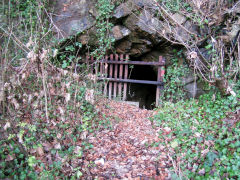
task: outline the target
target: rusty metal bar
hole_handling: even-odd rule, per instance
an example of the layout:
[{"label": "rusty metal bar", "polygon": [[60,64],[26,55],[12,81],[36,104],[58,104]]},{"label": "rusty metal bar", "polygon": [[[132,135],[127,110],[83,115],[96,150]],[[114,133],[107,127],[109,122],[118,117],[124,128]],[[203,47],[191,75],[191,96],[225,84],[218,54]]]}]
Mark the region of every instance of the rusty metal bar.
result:
[{"label": "rusty metal bar", "polygon": [[[90,69],[90,73],[94,73],[94,69],[96,74],[100,71],[100,75],[99,80],[106,80],[104,83],[104,87],[99,87],[104,90],[104,94],[106,97],[108,93],[109,99],[112,99],[112,97],[116,97],[118,94],[122,100],[126,100],[127,96],[127,83],[150,84],[155,85],[157,86],[156,91],[156,106],[159,106],[159,101],[161,93],[161,91],[163,87],[163,78],[165,71],[164,72],[165,61],[164,59],[161,55],[158,62],[154,62],[132,61],[128,61],[129,57],[130,56],[126,55],[125,60],[123,54],[120,55],[120,59],[119,61],[119,56],[117,53],[115,56],[111,54],[109,59],[109,56],[105,56],[104,59],[100,60],[96,62],[93,57],[86,56],[86,60],[84,61],[80,61],[80,62],[89,64]],[[140,80],[128,79],[128,65],[131,65],[145,65],[158,66],[158,70],[157,81]],[[123,98],[122,95],[122,90],[123,92]]]},{"label": "rusty metal bar", "polygon": [[[112,95],[112,82],[110,82],[109,85],[109,99],[111,99]],[[113,64],[110,64],[110,69],[109,78],[112,78],[113,72]],[[113,54],[110,55],[110,60],[113,61]]]},{"label": "rusty metal bar", "polygon": [[[158,71],[157,80],[159,82],[163,82],[163,79],[164,71],[162,67],[158,67]],[[156,106],[159,106],[160,93],[161,89],[162,86],[158,85],[156,91]],[[165,63],[162,56],[159,56],[159,63],[161,63],[165,64]]]},{"label": "rusty metal bar", "polygon": [[[101,63],[95,63],[95,75],[97,75],[98,77],[99,73],[98,75],[99,71],[99,64]],[[97,61],[96,59],[95,62]]]},{"label": "rusty metal bar", "polygon": [[[127,98],[127,83],[124,83],[123,97],[123,101],[125,101]],[[127,79],[128,77],[128,64],[125,64],[124,77],[124,79]],[[126,55],[126,61],[128,61],[129,57],[130,56]],[[121,62],[126,62],[124,61],[118,61]]]},{"label": "rusty metal bar", "polygon": [[[118,64],[114,64],[114,78],[118,78]],[[117,96],[117,84],[118,86],[117,82],[114,82],[114,90],[113,97],[116,98]],[[115,57],[115,61],[118,61],[118,54],[116,54]]]},{"label": "rusty metal bar", "polygon": [[[162,66],[166,65],[162,62],[161,63],[159,62],[152,62],[136,61],[131,61],[125,60],[125,62],[123,58],[123,61],[119,61],[107,60],[101,60],[97,61],[100,62],[112,64],[122,64],[131,65],[129,64],[134,65],[147,65],[158,66]],[[78,62],[85,63],[85,61],[84,61],[80,61]],[[90,61],[90,63],[94,63],[94,61]]]},{"label": "rusty metal bar", "polygon": [[[122,82],[120,82],[118,86],[118,94],[120,98],[121,101],[122,97]],[[119,73],[119,78],[122,79],[123,75],[123,66],[124,65],[120,64]],[[120,57],[120,61],[123,61],[123,54],[121,54]]]},{"label": "rusty metal bar", "polygon": [[129,83],[144,84],[149,84],[156,85],[160,86],[163,85],[163,82],[155,81],[141,80],[127,79],[111,78],[100,78],[99,76],[98,80],[106,80],[112,82],[110,81],[117,82]]}]

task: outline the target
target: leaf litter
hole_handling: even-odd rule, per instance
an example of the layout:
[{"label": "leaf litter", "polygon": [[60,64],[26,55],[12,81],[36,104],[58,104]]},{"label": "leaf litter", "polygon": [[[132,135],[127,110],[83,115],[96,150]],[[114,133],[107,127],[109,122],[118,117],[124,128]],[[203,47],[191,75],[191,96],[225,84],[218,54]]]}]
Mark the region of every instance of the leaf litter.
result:
[{"label": "leaf litter", "polygon": [[[104,102],[98,107],[100,111],[108,117],[109,117],[112,125],[112,129],[105,129],[99,132],[89,135],[89,141],[94,147],[86,153],[83,169],[88,169],[88,174],[93,177],[100,179],[153,179],[168,179],[168,173],[167,168],[170,163],[164,150],[164,147],[156,143],[160,141],[158,137],[158,132],[153,127],[149,118],[153,115],[153,111],[138,108],[132,105],[121,102],[111,101],[105,100],[109,102]],[[105,108],[107,103],[110,108]]]}]

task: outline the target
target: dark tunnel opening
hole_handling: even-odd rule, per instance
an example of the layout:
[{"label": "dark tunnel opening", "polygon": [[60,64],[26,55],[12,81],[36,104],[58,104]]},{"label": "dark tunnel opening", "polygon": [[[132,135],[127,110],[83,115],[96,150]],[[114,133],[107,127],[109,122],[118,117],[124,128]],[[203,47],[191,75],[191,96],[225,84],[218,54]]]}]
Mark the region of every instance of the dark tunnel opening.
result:
[{"label": "dark tunnel opening", "polygon": [[[141,108],[148,109],[152,109],[155,107],[156,95],[156,85],[142,84],[136,84],[132,83],[128,85],[127,101],[132,101],[139,102],[139,107]],[[130,66],[129,71],[129,77],[130,79],[143,80],[156,81],[157,79],[157,74],[154,70],[152,66],[148,66],[144,65],[145,66],[137,65],[133,65],[135,66]]]}]

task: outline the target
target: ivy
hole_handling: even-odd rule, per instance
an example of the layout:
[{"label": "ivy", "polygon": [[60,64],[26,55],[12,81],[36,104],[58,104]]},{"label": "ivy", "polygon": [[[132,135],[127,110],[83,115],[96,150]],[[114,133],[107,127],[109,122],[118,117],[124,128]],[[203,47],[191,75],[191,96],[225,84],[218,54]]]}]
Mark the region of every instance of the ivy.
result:
[{"label": "ivy", "polygon": [[180,51],[174,50],[174,56],[171,60],[172,65],[167,67],[166,70],[164,77],[165,88],[162,95],[162,99],[166,101],[177,102],[175,101],[182,100],[186,95],[186,93],[184,89],[183,79],[186,74],[189,73],[189,69],[188,69],[187,65],[183,64],[179,64],[179,58],[182,58],[182,51]]},{"label": "ivy", "polygon": [[[153,119],[156,125],[164,130],[159,132],[159,137],[164,141],[160,142],[167,147],[173,162],[179,165],[179,169],[172,168],[172,178],[177,179],[181,178],[194,179],[219,179],[224,178],[240,179],[239,167],[240,169],[240,148],[239,150],[240,142],[240,121],[236,122],[232,127],[228,122],[232,121],[225,117],[227,112],[236,111],[239,107],[238,97],[228,96],[230,97],[222,97],[219,93],[215,94],[211,93],[200,96],[199,100],[194,100],[194,99],[176,102],[178,103],[165,102]],[[168,130],[167,135],[164,129]]]},{"label": "ivy", "polygon": [[96,6],[98,10],[98,15],[96,19],[98,21],[96,22],[97,32],[98,46],[91,54],[99,59],[105,55],[108,49],[109,50],[110,49],[114,41],[115,41],[113,37],[111,37],[110,33],[113,26],[113,24],[108,20],[112,17],[112,13],[114,8],[113,2],[112,4],[110,0],[98,0],[98,2]]}]

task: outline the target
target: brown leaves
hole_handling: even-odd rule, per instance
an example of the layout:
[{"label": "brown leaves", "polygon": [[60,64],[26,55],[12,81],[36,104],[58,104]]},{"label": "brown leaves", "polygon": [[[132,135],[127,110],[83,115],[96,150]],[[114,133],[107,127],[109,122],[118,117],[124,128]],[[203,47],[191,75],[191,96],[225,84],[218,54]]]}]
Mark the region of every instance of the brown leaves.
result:
[{"label": "brown leaves", "polygon": [[8,154],[5,160],[8,162],[9,161],[11,161],[15,159],[15,156],[13,155]]},{"label": "brown leaves", "polygon": [[[96,137],[90,134],[89,140],[94,146],[93,150],[85,157],[89,161],[93,161],[97,165],[91,172],[97,175],[100,180],[102,176],[105,179],[140,179],[140,177],[159,179],[163,179],[168,174],[162,169],[156,169],[155,164],[157,158],[160,163],[164,160],[162,155],[159,160],[159,154],[162,152],[159,147],[150,147],[151,144],[159,140],[157,136],[157,132],[153,129],[151,123],[148,119],[151,115],[153,111],[142,110],[136,107],[123,103],[110,101],[101,103],[108,104],[111,109],[105,108],[103,104],[97,107],[109,117],[116,117],[110,119],[113,124],[113,130],[105,130],[97,133]],[[172,130],[166,128],[167,133]],[[157,170],[160,174],[156,175]],[[88,165],[85,163],[84,167]]]},{"label": "brown leaves", "polygon": [[42,156],[44,156],[44,151],[42,147],[38,147],[36,150],[37,155],[41,157]]},{"label": "brown leaves", "polygon": [[94,98],[94,89],[87,89],[86,92],[85,96],[85,100],[92,104],[94,104],[95,103]]}]

